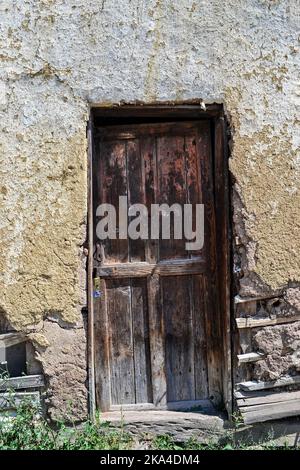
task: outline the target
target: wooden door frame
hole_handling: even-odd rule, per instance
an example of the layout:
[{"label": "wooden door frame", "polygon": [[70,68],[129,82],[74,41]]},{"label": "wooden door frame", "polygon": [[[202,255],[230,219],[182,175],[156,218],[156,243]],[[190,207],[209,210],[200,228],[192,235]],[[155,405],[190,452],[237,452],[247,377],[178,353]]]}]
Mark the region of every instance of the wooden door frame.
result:
[{"label": "wooden door frame", "polygon": [[216,225],[216,280],[218,296],[218,323],[219,333],[222,341],[221,386],[224,404],[230,417],[232,410],[231,334],[231,308],[230,289],[231,281],[230,256],[229,193],[228,151],[227,136],[227,125],[222,104],[211,104],[204,106],[201,100],[191,100],[179,103],[129,104],[114,105],[108,106],[95,105],[91,107],[87,130],[88,150],[88,244],[87,285],[88,313],[87,354],[88,358],[89,410],[90,418],[94,418],[96,409],[95,392],[95,359],[94,334],[93,283],[93,197],[92,178],[94,151],[93,153],[93,128],[110,124],[140,123],[153,121],[157,122],[169,120],[176,120],[181,121],[206,119],[210,121],[212,133],[212,161],[214,192],[214,201]]}]

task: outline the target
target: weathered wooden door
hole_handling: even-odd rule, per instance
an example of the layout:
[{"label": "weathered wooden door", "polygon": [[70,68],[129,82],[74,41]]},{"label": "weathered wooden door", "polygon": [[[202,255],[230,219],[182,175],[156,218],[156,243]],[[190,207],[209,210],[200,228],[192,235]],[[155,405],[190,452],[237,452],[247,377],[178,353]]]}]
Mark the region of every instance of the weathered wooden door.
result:
[{"label": "weathered wooden door", "polygon": [[[127,196],[128,206],[137,203],[146,204],[149,215],[149,230],[151,225],[151,204],[188,204],[205,203],[205,237],[203,249],[196,251],[186,251],[186,239],[174,239],[174,225],[169,240],[113,239],[95,243],[95,276],[94,283],[96,396],[99,408],[106,410],[128,405],[132,407],[144,404],[155,407],[170,407],[178,402],[191,402],[217,396],[220,390],[219,337],[215,288],[215,241],[211,157],[210,121],[166,123],[105,127],[97,129],[95,140],[94,193],[94,211],[100,203],[112,203],[118,211],[120,196]],[[95,228],[98,220],[95,214]]]}]

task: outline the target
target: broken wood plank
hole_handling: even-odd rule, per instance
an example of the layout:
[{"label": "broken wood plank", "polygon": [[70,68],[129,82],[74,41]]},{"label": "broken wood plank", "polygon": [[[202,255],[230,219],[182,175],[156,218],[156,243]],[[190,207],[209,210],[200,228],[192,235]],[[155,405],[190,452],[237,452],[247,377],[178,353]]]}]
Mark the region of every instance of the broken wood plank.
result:
[{"label": "broken wood plank", "polygon": [[135,384],[133,331],[131,296],[131,285],[130,280],[111,280],[107,281],[106,287],[108,323],[109,346],[111,397],[111,404],[116,405],[135,403]]},{"label": "broken wood plank", "polygon": [[237,401],[237,405],[242,411],[243,407],[249,407],[255,405],[261,405],[266,404],[283,402],[291,400],[300,399],[300,390],[295,391],[285,392],[270,392],[263,391],[254,393],[252,392],[248,392],[238,391],[234,394]]},{"label": "broken wood plank", "polygon": [[43,375],[30,375],[28,376],[15,377],[7,378],[0,378],[0,391],[12,389],[22,389],[42,387],[44,386],[44,379]]},{"label": "broken wood plank", "polygon": [[285,386],[297,384],[300,384],[300,375],[296,375],[298,376],[284,377],[283,377],[274,381],[265,382],[259,381],[250,381],[238,383],[237,386],[243,390],[247,391],[251,391],[267,389],[272,388]]},{"label": "broken wood plank", "polygon": [[258,352],[259,353],[251,352],[249,353],[248,353],[237,355],[239,363],[247,363],[256,362],[263,359],[265,356],[265,354]]},{"label": "broken wood plank", "polygon": [[[215,224],[213,192],[211,142],[211,123],[207,121],[187,126],[168,124],[161,133],[161,123],[153,130],[152,125],[145,126],[141,133],[135,126],[121,131],[119,127],[101,130],[99,168],[95,173],[97,185],[96,198],[109,203],[118,195],[128,195],[128,203],[164,203],[173,204],[200,203],[204,194],[207,208],[205,225],[209,226],[205,236],[205,248],[194,253],[186,253],[184,241],[171,236],[171,240],[135,245],[129,241],[129,250],[117,250],[111,241],[105,243],[105,264],[102,256],[95,261],[96,274],[106,286],[96,291],[100,298],[95,300],[95,305],[106,295],[106,321],[97,323],[95,338],[99,337],[96,348],[103,357],[108,353],[109,375],[103,374],[102,363],[97,362],[98,389],[97,393],[99,404],[104,390],[111,392],[105,404],[112,407],[130,407],[138,401],[150,403],[152,398],[154,406],[166,406],[167,399],[177,401],[188,398],[200,398],[210,396],[216,403],[220,401],[222,389],[222,360],[221,332],[218,303]],[[172,377],[173,384],[167,383],[166,370],[168,365],[175,372]],[[190,282],[181,278],[192,275],[203,278],[202,282]],[[124,291],[126,283],[131,286],[131,297]],[[126,384],[133,377],[134,390]],[[148,335],[150,346],[150,362],[146,357],[148,353]],[[197,345],[193,337],[196,332],[200,338]],[[207,356],[209,361],[209,381],[207,377]],[[152,396],[147,383],[152,383]],[[211,265],[209,273],[207,268],[208,260]],[[133,374],[130,363],[133,357]],[[206,328],[205,321],[212,325]],[[102,336],[107,336],[106,345]],[[225,279],[220,276],[222,285]],[[130,302],[124,300],[126,295]],[[148,300],[148,313],[146,306]]]},{"label": "broken wood plank", "polygon": [[96,403],[98,408],[103,412],[108,410],[110,406],[111,400],[110,367],[110,354],[108,322],[107,304],[107,300],[105,280],[101,279],[99,281],[99,290],[101,293],[100,297],[94,298],[95,339],[96,337],[95,346],[95,361],[97,365],[95,368],[96,394]]},{"label": "broken wood plank", "polygon": [[19,343],[21,343],[27,340],[27,336],[25,334],[14,332],[10,332],[12,333],[1,334],[0,337],[0,347],[9,347]]},{"label": "broken wood plank", "polygon": [[274,404],[267,404],[250,407],[247,407],[248,409],[243,408],[241,411],[243,419],[245,424],[251,424],[257,422],[261,422],[294,416],[300,415],[300,398],[295,400],[290,400],[285,402],[281,402]]},{"label": "broken wood plank", "polygon": [[119,412],[128,411],[136,411],[161,410],[193,412],[199,412],[207,414],[216,414],[216,409],[213,405],[209,399],[201,399],[199,400],[193,400],[183,401],[169,402],[165,404],[156,406],[152,403],[139,403],[133,404],[115,405],[111,405],[110,411],[121,411]]},{"label": "broken wood plank", "polygon": [[19,406],[25,401],[33,405],[34,406],[38,406],[40,403],[40,392],[19,392],[15,393],[1,393],[0,396],[0,411],[5,410],[11,409],[15,409]]},{"label": "broken wood plank", "polygon": [[240,318],[236,318],[236,323],[238,328],[253,328],[266,326],[270,326],[280,324],[290,323],[298,321],[300,321],[300,315],[296,315],[296,316],[287,317],[265,318],[256,318],[252,317]]}]

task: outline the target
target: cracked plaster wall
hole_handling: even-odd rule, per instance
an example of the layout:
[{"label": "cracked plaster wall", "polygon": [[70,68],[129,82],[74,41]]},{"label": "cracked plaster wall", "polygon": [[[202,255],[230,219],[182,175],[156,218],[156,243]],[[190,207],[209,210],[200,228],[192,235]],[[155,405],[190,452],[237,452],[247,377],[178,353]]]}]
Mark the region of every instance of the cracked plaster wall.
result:
[{"label": "cracked plaster wall", "polygon": [[[1,246],[0,269],[0,309],[14,329],[31,331],[40,347],[39,357],[48,376],[54,395],[76,396],[76,384],[83,391],[85,361],[83,348],[77,362],[78,378],[71,372],[64,388],[57,382],[60,369],[63,378],[65,369],[60,367],[63,345],[58,340],[60,327],[70,357],[85,337],[80,311],[85,302],[85,260],[82,253],[86,220],[86,125],[90,103],[106,104],[139,101],[148,102],[201,98],[206,102],[223,102],[232,131],[230,168],[234,178],[237,203],[234,210],[235,230],[242,243],[242,253],[239,261],[240,293],[247,295],[294,286],[300,281],[299,205],[300,134],[299,130],[300,84],[299,80],[300,16],[300,0],[211,0],[184,0],[177,2],[166,0],[21,0],[2,0],[0,7],[0,117],[0,174],[0,226]],[[57,321],[55,333],[48,326]],[[63,408],[63,402],[58,401],[53,407]],[[80,393],[79,403],[84,403],[84,393]]]}]

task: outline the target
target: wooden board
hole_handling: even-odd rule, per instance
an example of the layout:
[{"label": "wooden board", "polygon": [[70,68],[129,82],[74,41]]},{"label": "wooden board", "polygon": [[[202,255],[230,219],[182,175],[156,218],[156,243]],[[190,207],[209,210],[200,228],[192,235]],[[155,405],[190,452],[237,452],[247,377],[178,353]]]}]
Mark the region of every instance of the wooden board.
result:
[{"label": "wooden board", "polygon": [[[128,205],[139,204],[145,204],[146,201],[145,196],[145,181],[144,164],[140,150],[140,143],[138,139],[127,142],[127,168],[128,190]],[[130,262],[145,261],[145,250],[144,248],[145,242],[141,239],[136,240],[128,239]],[[132,216],[128,218],[128,224],[132,221],[133,217]]]},{"label": "wooden board", "polygon": [[[171,205],[176,204],[181,207],[187,202],[187,197],[185,175],[184,140],[183,136],[174,137],[170,135],[157,138],[158,197],[158,203]],[[160,260],[173,258],[187,257],[184,238],[179,239],[175,239],[174,232],[175,225],[178,226],[178,222],[174,222],[171,226],[171,233],[170,239],[165,239],[161,238],[159,246]],[[183,228],[181,220],[181,230]]]},{"label": "wooden board", "polygon": [[265,354],[261,353],[249,352],[251,353],[247,353],[243,354],[237,356],[238,358],[239,363],[251,363],[259,361],[265,358]]},{"label": "wooden board", "polygon": [[167,402],[167,390],[166,371],[165,348],[165,334],[161,300],[160,295],[160,280],[158,275],[153,275],[147,279],[148,289],[149,329],[150,333],[151,370],[151,375],[153,394],[153,402],[155,406],[165,405]]},{"label": "wooden board", "polygon": [[193,311],[193,324],[194,356],[195,391],[195,400],[203,399],[209,396],[208,383],[208,373],[207,354],[208,344],[206,336],[205,313],[205,303],[203,294],[204,288],[204,277],[200,275],[193,277],[193,281],[190,285],[190,304]]},{"label": "wooden board", "polygon": [[300,315],[295,315],[293,316],[289,316],[272,318],[266,317],[268,318],[249,318],[251,317],[243,318],[236,318],[237,327],[240,328],[254,328],[266,326],[270,326],[280,324],[286,324],[294,322],[300,321]]},{"label": "wooden board", "polygon": [[256,392],[250,392],[236,391],[234,395],[237,400],[238,407],[249,407],[255,405],[261,405],[266,404],[283,402],[291,400],[300,399],[300,391],[298,390],[294,391],[276,393],[268,391],[268,392],[264,391]]},{"label": "wooden board", "polygon": [[283,377],[278,379],[274,381],[265,382],[261,381],[250,381],[242,382],[237,384],[237,387],[243,390],[248,391],[262,390],[266,389],[279,387],[297,384],[300,384],[300,375],[296,375],[298,376],[293,376]]},{"label": "wooden board", "polygon": [[107,297],[108,322],[110,345],[110,367],[111,389],[111,400],[112,404],[118,404],[135,403],[134,365],[134,359],[132,325],[131,296],[130,282],[127,280],[112,280],[107,282],[106,289]]},{"label": "wooden board", "polygon": [[295,391],[282,392],[262,391],[249,392],[241,391],[236,391],[235,396],[238,408],[244,420],[245,424],[249,424],[277,419],[290,416],[295,416],[300,414],[300,390]]},{"label": "wooden board", "polygon": [[94,297],[94,309],[95,329],[94,333],[95,337],[95,373],[96,395],[96,403],[98,408],[102,411],[106,411],[110,408],[111,400],[111,391],[110,368],[109,359],[110,361],[109,328],[107,306],[106,284],[103,279],[98,279],[98,297]]},{"label": "wooden board", "polygon": [[272,404],[267,404],[241,408],[241,413],[245,424],[251,424],[257,422],[261,422],[283,418],[287,417],[300,415],[300,398],[295,400],[290,400]]},{"label": "wooden board", "polygon": [[223,394],[224,404],[229,416],[232,416],[232,360],[231,347],[232,343],[231,326],[231,282],[230,278],[231,266],[230,255],[231,251],[230,208],[229,193],[230,177],[228,169],[228,163],[229,157],[228,153],[227,136],[228,132],[226,118],[222,112],[214,121],[214,185],[215,207],[215,217],[217,248],[216,252],[217,260],[218,295],[222,349],[223,374]]},{"label": "wooden board", "polygon": [[[99,172],[95,175],[98,180],[99,194],[97,196],[98,203],[95,204],[95,211],[98,206],[99,202],[108,203],[114,206],[117,213],[119,212],[119,196],[127,196],[128,189],[127,185],[126,154],[126,144],[121,141],[114,141],[110,142],[101,142],[101,158]],[[104,248],[104,257],[107,262],[127,262],[129,258],[128,253],[128,239],[107,239],[103,242]],[[117,216],[117,230],[119,230],[118,218]]]},{"label": "wooden board", "polygon": [[149,403],[153,401],[151,376],[149,372],[151,369],[150,353],[149,330],[149,324],[147,300],[147,286],[144,280],[138,279],[133,279],[131,282],[131,289],[132,327],[134,355],[134,366],[135,388],[135,403]]},{"label": "wooden board", "polygon": [[246,297],[242,297],[238,295],[237,294],[234,298],[234,303],[237,304],[243,304],[251,302],[256,302],[262,300],[271,299],[279,297],[282,297],[282,294],[279,290],[278,293],[268,295],[266,294],[260,296]]},{"label": "wooden board", "polygon": [[117,264],[97,267],[97,275],[104,278],[117,278],[140,277],[145,277],[151,275],[158,274],[162,276],[178,276],[190,274],[197,274],[205,272],[205,260],[201,257],[196,257],[196,258],[177,260],[173,260],[161,261],[155,264],[153,263],[141,262]]},{"label": "wooden board", "polygon": [[189,300],[189,286],[191,281],[189,277],[181,278],[179,283],[177,277],[169,277],[162,280],[162,299],[164,315],[166,343],[166,359],[167,381],[167,401],[170,402],[184,400],[195,400],[195,395],[194,356],[193,326],[193,312]]},{"label": "wooden board", "polygon": [[[252,377],[252,369],[251,362],[249,362],[249,358],[248,354],[251,354],[253,350],[252,339],[252,333],[251,328],[238,329],[235,323],[234,342],[234,354],[233,358],[234,376],[234,385],[239,382],[249,381]],[[255,316],[257,309],[257,301],[252,301],[244,304],[237,304],[235,307],[235,316],[239,317],[242,312],[248,316]]]},{"label": "wooden board", "polygon": [[24,334],[19,333],[11,332],[12,333],[0,334],[0,347],[6,347],[6,348],[23,342],[27,340],[27,336]]}]

